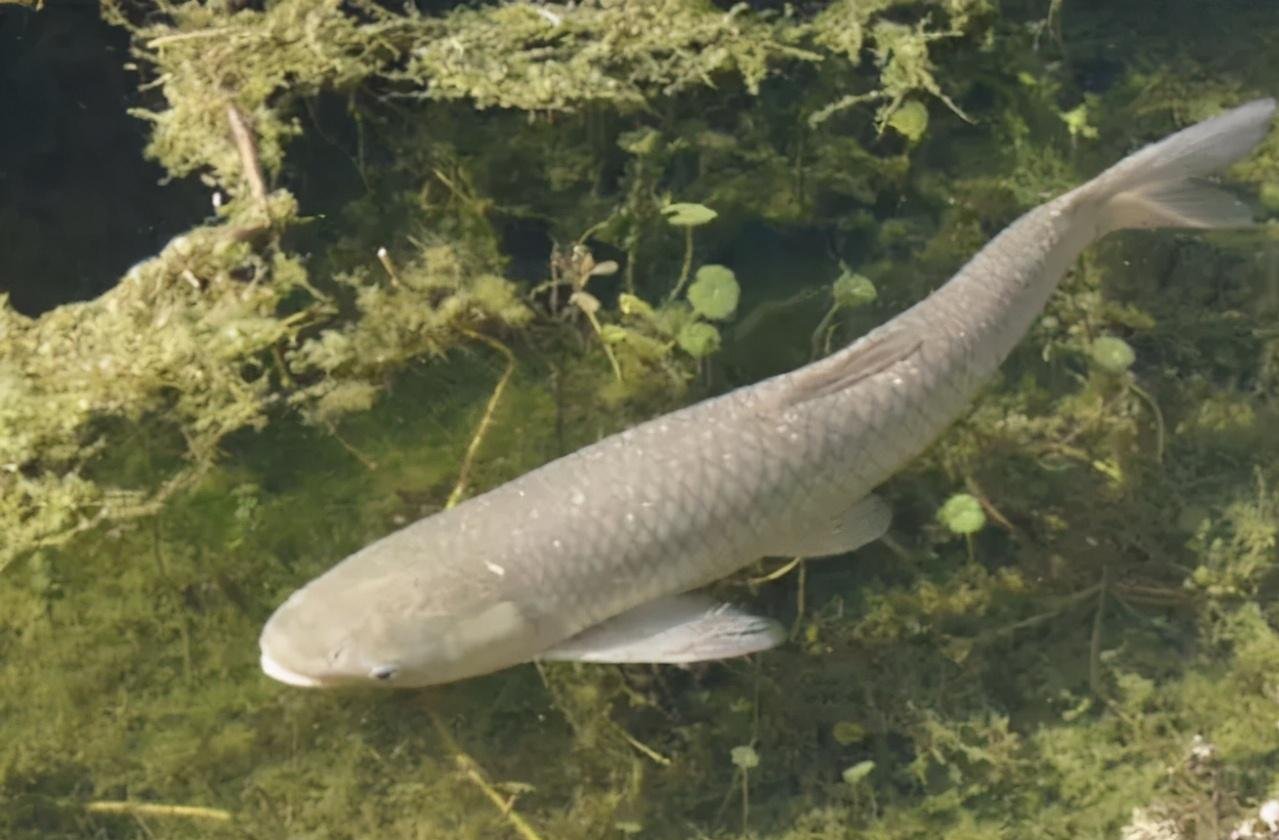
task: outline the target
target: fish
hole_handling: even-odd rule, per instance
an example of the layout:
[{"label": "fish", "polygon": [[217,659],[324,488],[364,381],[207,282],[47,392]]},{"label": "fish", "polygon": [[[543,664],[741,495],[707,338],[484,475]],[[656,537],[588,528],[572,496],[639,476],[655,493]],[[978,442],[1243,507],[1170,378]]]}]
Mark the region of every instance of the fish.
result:
[{"label": "fish", "polygon": [[302,688],[359,685],[417,687],[463,680],[532,661],[687,664],[759,653],[783,642],[781,624],[698,592],[766,556],[821,557],[846,554],[886,534],[891,509],[874,491],[926,448],[964,412],[1042,311],[1061,278],[1086,246],[1113,231],[1132,228],[1226,228],[1252,225],[1249,208],[1230,194],[1200,179],[1243,157],[1267,135],[1276,101],[1266,97],[1243,105],[1142,148],[1083,184],[1025,213],[994,237],[951,278],[922,300],[845,347],[810,364],[663,415],[609,436],[371,543],[294,592],[271,614],[260,635],[261,668],[269,677]]}]

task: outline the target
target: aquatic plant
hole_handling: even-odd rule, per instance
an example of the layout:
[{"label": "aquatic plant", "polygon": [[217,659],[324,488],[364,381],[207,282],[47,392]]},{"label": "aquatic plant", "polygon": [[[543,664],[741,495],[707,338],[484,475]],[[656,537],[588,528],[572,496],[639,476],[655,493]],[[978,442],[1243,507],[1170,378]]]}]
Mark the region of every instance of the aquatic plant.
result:
[{"label": "aquatic plant", "polygon": [[[688,2],[470,5],[413,14],[370,3],[281,1],[267,4],[110,3],[108,13],[127,25],[151,99],[142,102],[155,156],[174,175],[193,172],[221,197],[217,214],[142,263],[107,296],[28,319],[0,306],[0,548],[8,560],[0,590],[0,833],[7,837],[146,836],[493,837],[516,831],[511,814],[543,838],[736,836],[739,797],[754,835],[775,840],[1121,836],[1129,829],[1227,834],[1253,819],[1279,786],[1273,762],[1279,641],[1274,599],[1279,313],[1265,237],[1127,236],[1089,253],[971,416],[885,490],[896,511],[891,539],[844,560],[814,561],[755,586],[757,603],[794,627],[794,643],[757,660],[692,669],[529,667],[422,695],[331,695],[284,691],[260,677],[254,642],[263,617],[300,582],[384,532],[659,410],[807,359],[920,298],[1016,214],[1145,140],[1279,83],[1270,60],[1279,46],[1270,10],[1226,3],[1208,28],[1200,5],[943,2],[839,2],[767,11]],[[700,262],[735,271],[731,321],[714,319],[731,294],[665,297]],[[975,501],[986,522],[961,543],[936,514],[957,491]],[[673,196],[719,213],[689,241],[661,215]],[[1254,186],[1279,184],[1279,139],[1233,175]],[[1114,31],[1141,31],[1131,63],[1114,63]],[[1132,350],[1123,365],[1097,366],[1107,337]],[[731,759],[742,744],[768,759],[744,769]],[[678,336],[709,357],[707,380]],[[555,305],[535,287],[562,280]]]}]

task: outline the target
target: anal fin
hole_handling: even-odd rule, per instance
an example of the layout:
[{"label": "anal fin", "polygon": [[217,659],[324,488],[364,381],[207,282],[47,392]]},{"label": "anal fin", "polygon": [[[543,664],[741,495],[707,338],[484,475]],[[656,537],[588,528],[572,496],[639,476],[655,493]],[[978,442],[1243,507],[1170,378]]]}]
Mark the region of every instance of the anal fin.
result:
[{"label": "anal fin", "polygon": [[635,608],[587,629],[543,653],[539,658],[549,660],[606,663],[657,663],[680,664],[742,656],[772,648],[784,639],[785,633],[777,621],[752,615],[701,596],[684,594],[664,598]]},{"label": "anal fin", "polygon": [[769,546],[765,556],[822,557],[848,553],[880,538],[886,533],[891,522],[891,507],[876,495],[869,495],[853,505],[836,519],[818,523],[804,523],[805,527],[799,528],[778,540],[777,546]]}]

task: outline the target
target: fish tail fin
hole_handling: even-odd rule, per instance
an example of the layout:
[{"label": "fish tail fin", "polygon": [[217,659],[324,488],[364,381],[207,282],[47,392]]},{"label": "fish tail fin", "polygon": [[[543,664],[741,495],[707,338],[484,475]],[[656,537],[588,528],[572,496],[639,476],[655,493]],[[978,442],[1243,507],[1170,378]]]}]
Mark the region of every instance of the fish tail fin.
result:
[{"label": "fish tail fin", "polygon": [[1198,179],[1221,170],[1250,151],[1266,136],[1276,109],[1276,100],[1264,97],[1180,131],[1121,160],[1079,189],[1081,199],[1098,202],[1102,232],[1128,228],[1176,227],[1187,228],[1215,228],[1246,227],[1254,223],[1249,207],[1228,193]]}]

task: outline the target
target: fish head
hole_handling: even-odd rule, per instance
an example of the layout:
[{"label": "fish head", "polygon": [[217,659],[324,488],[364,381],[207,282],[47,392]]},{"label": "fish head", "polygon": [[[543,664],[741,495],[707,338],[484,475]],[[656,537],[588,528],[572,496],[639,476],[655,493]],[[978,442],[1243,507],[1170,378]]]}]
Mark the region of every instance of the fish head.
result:
[{"label": "fish head", "polygon": [[528,644],[530,625],[510,601],[490,600],[480,604],[461,597],[456,608],[445,611],[415,595],[416,586],[409,582],[392,580],[334,587],[323,577],[293,593],[268,620],[260,636],[261,666],[266,675],[286,684],[303,687],[371,686],[416,687],[449,682],[511,665],[529,657],[521,647]]}]

